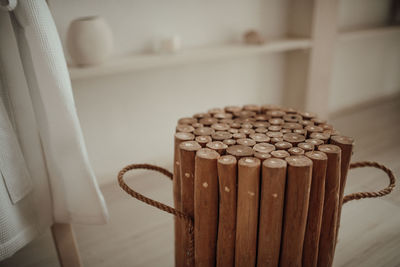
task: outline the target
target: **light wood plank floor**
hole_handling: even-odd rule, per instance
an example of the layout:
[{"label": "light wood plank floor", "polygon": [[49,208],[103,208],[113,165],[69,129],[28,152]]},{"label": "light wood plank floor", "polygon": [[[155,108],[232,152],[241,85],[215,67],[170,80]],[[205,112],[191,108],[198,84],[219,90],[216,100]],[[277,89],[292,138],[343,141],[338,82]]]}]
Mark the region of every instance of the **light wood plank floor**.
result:
[{"label": "light wood plank floor", "polygon": [[[85,266],[107,267],[112,266],[173,266],[173,221],[171,216],[141,203],[131,198],[119,189],[116,182],[102,188],[110,211],[110,224],[102,226],[74,226],[76,233],[82,258]],[[379,199],[364,200],[351,202],[343,208],[342,225],[334,265],[339,266],[400,266],[400,192],[397,188],[392,195]],[[392,168],[398,177],[400,173],[400,144],[398,136],[400,135],[400,98],[395,98],[387,102],[334,118],[333,122],[336,127],[347,135],[355,137],[356,145],[353,161],[362,160],[375,160],[383,163]],[[27,246],[11,258],[0,263],[1,267],[50,267],[59,266],[50,233],[48,232]],[[138,172],[128,180],[137,190],[168,204],[172,204],[172,188],[169,180],[156,175]],[[356,191],[375,190],[388,184],[386,178],[381,172],[369,169],[351,171],[346,189],[347,193]]]}]

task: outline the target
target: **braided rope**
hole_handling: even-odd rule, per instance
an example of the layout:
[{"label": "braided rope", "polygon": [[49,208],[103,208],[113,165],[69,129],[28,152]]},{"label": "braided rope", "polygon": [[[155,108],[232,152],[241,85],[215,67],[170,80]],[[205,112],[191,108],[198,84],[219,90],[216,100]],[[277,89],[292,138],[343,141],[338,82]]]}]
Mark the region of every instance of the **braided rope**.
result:
[{"label": "braided rope", "polygon": [[357,200],[367,198],[375,198],[384,196],[390,193],[391,193],[395,186],[395,178],[393,172],[385,166],[380,164],[376,162],[364,161],[360,162],[352,163],[350,165],[350,169],[365,167],[373,167],[379,169],[383,171],[388,175],[389,179],[389,185],[385,188],[379,191],[375,192],[360,192],[354,193],[347,195],[343,198],[343,204],[353,200]]},{"label": "braided rope", "polygon": [[176,209],[162,203],[149,198],[135,191],[128,186],[123,179],[124,175],[129,171],[136,169],[143,169],[155,171],[159,172],[166,176],[172,180],[174,175],[169,171],[161,167],[149,164],[132,164],[125,167],[119,172],[118,177],[118,182],[120,187],[127,193],[133,197],[149,205],[157,208],[161,210],[169,213],[183,220],[186,224],[186,230],[189,237],[189,241],[188,248],[186,252],[187,258],[186,266],[192,266],[194,261],[194,222],[192,217]]}]

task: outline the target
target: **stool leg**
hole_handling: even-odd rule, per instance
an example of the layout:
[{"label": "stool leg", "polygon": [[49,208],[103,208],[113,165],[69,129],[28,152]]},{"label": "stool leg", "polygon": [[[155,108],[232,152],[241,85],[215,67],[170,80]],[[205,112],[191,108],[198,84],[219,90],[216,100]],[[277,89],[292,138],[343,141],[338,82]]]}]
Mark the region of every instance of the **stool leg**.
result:
[{"label": "stool leg", "polygon": [[62,223],[56,223],[51,227],[53,238],[61,267],[80,267],[82,266],[76,241],[74,233],[71,225]]}]

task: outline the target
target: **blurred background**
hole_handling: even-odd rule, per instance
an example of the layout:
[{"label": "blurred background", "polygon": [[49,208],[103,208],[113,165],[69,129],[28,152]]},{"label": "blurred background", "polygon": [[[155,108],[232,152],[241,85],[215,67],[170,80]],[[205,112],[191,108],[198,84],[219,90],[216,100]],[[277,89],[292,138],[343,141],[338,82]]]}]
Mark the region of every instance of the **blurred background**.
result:
[{"label": "blurred background", "polygon": [[[101,65],[87,68],[70,67],[76,104],[90,157],[100,183],[112,182],[118,169],[129,162],[150,161],[167,164],[172,153],[172,135],[177,118],[183,117],[215,107],[248,103],[260,104],[273,103],[305,108],[311,56],[317,56],[317,70],[314,79],[322,78],[317,86],[320,91],[328,92],[312,101],[323,103],[323,110],[316,103],[306,106],[309,110],[327,115],[376,99],[396,95],[400,90],[400,26],[389,27],[391,0],[340,0],[337,9],[337,20],[321,18],[322,29],[318,30],[322,39],[328,38],[327,44],[319,40],[323,55],[313,55],[310,38],[313,30],[313,1],[283,1],[279,0],[225,1],[60,1],[52,0],[49,4],[60,35],[65,42],[69,25],[73,19],[84,16],[99,15],[106,19],[113,33],[115,54]],[[181,50],[172,55],[162,55],[151,52],[154,43],[174,35],[180,36],[182,45]],[[250,29],[258,31],[265,39],[265,44],[260,47],[251,46],[247,49],[234,45],[242,42],[242,35]],[[330,43],[332,26],[337,31],[334,43]],[[275,43],[278,48],[271,48]]]},{"label": "blurred background", "polygon": [[[110,210],[110,224],[103,226],[74,226],[84,266],[173,266],[173,221],[171,217],[129,198],[116,184],[116,173],[127,164],[144,162],[155,163],[171,169],[173,150],[173,135],[177,119],[215,107],[249,104],[281,104],[319,113],[330,120],[343,134],[356,137],[355,159],[381,160],[399,172],[399,160],[400,147],[398,143],[400,107],[400,37],[399,10],[394,7],[398,1],[384,0],[342,0],[338,1],[284,0],[219,1],[173,0],[166,1],[152,0],[94,0],[76,1],[48,0],[49,5],[62,41],[69,66],[75,100],[90,159]],[[400,199],[397,193],[383,200],[352,204],[344,209],[343,224],[334,266],[398,266],[400,262],[396,253],[400,248]],[[110,47],[102,48],[108,56],[93,64],[77,62],[73,54],[80,49],[73,39],[79,37],[68,31],[72,21],[84,17],[79,21],[101,19],[107,35],[105,41],[110,41]],[[4,262],[0,266],[59,266],[49,233]],[[168,203],[172,203],[172,188],[169,182],[156,176],[138,172],[130,182],[140,191]],[[380,173],[357,171],[345,191],[352,192],[386,185],[374,180]],[[256,40],[243,38],[248,30],[255,34]],[[382,224],[376,217],[386,217]],[[368,261],[361,258],[369,254]],[[372,235],[363,237],[371,231]]]}]

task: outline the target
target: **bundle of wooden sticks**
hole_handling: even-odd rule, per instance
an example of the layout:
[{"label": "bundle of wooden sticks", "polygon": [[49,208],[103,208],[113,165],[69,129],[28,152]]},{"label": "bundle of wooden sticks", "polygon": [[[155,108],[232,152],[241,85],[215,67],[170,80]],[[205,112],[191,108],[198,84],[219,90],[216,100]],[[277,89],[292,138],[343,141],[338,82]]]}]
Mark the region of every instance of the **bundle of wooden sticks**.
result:
[{"label": "bundle of wooden sticks", "polygon": [[[223,109],[216,108],[178,121],[175,137],[174,174],[174,200],[175,208],[194,218],[194,258],[195,266],[308,266],[332,266],[339,225],[344,189],[353,146],[353,139],[342,135],[324,120],[311,113],[270,105],[261,106],[247,105],[242,107],[230,106]],[[187,227],[183,220],[175,218],[175,250],[176,266],[186,266],[191,256],[188,250],[191,245]]]}]

